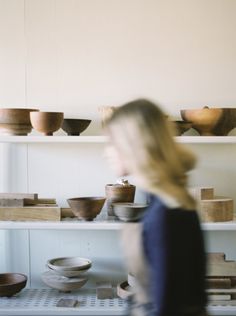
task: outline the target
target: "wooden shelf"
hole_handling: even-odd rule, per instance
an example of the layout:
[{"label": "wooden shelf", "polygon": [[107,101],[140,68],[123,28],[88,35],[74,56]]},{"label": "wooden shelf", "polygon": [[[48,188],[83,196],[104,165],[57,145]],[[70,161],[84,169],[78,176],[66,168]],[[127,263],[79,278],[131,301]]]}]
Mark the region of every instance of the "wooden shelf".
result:
[{"label": "wooden shelf", "polygon": [[[106,143],[108,139],[106,136],[0,136],[0,143],[64,143]],[[179,143],[193,144],[236,144],[236,136],[180,136],[175,138]]]}]

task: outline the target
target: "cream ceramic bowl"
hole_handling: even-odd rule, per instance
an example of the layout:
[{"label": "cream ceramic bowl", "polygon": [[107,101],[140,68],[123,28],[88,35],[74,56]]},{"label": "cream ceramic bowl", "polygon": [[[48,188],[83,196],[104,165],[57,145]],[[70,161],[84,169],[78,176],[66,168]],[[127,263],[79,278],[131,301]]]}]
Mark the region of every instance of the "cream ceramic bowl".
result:
[{"label": "cream ceramic bowl", "polygon": [[90,268],[92,264],[91,260],[85,258],[77,257],[59,257],[61,258],[56,258],[48,260],[47,263],[48,267],[53,270],[62,271],[71,271],[86,270]]}]

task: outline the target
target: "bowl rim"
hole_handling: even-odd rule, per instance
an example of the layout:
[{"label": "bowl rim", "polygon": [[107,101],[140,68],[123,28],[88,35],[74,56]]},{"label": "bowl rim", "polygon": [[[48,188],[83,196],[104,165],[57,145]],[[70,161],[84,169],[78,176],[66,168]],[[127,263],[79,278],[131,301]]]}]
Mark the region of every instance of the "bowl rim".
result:
[{"label": "bowl rim", "polygon": [[68,198],[67,201],[85,201],[85,200],[89,201],[93,201],[106,200],[106,197],[88,197],[84,196],[86,197],[80,197]]},{"label": "bowl rim", "polygon": [[0,283],[0,288],[6,286],[4,287],[9,286],[11,286],[18,285],[27,281],[28,279],[27,275],[26,275],[22,273],[2,273],[1,272],[0,277],[3,276],[8,276],[6,275],[16,276],[14,275],[22,276],[23,278],[23,279],[17,282],[11,283]]},{"label": "bowl rim", "polygon": [[64,118],[63,122],[64,121],[69,121],[67,122],[72,121],[79,121],[88,122],[92,122],[92,119],[86,119],[72,118]]},{"label": "bowl rim", "polygon": [[[74,269],[79,270],[84,270],[88,269],[92,266],[92,262],[90,259],[82,257],[72,256],[74,257],[60,257],[54,258],[47,260],[47,266],[51,268],[53,270],[58,270],[69,271]],[[81,265],[70,265],[72,266],[60,265],[62,266],[54,264],[55,261],[66,259],[73,259],[75,258],[80,259],[88,262]]]}]

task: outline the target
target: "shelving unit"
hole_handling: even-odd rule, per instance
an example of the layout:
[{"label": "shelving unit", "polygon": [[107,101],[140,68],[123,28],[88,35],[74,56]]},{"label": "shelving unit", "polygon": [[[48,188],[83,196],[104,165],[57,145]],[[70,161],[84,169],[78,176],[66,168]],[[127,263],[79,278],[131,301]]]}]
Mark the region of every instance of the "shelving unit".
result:
[{"label": "shelving unit", "polygon": [[[108,139],[106,136],[0,136],[0,143],[106,143]],[[236,136],[179,136],[175,138],[179,143],[194,144],[232,144],[236,144]]]}]

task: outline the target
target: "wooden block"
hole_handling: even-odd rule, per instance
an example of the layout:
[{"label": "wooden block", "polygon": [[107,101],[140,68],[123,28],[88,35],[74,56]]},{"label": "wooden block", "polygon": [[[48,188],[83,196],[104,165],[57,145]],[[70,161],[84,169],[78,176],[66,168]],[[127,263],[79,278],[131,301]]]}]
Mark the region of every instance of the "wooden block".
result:
[{"label": "wooden block", "polygon": [[231,287],[231,279],[229,278],[207,278],[206,281],[206,287],[209,289],[230,289]]},{"label": "wooden block", "polygon": [[212,294],[208,295],[209,302],[210,301],[219,301],[219,300],[223,301],[227,301],[231,300],[231,295],[229,294]]},{"label": "wooden block", "polygon": [[198,201],[203,200],[209,200],[214,198],[214,188],[210,187],[193,187],[189,188],[189,190],[190,194]]},{"label": "wooden block", "polygon": [[38,199],[38,194],[36,193],[0,193],[0,198],[3,199],[30,199],[34,200]]},{"label": "wooden block", "polygon": [[207,261],[211,263],[220,262],[218,261],[222,262],[223,261],[224,263],[225,259],[225,253],[214,252],[214,254],[212,251],[211,253],[207,253]]},{"label": "wooden block", "polygon": [[62,218],[71,217],[75,217],[74,213],[72,212],[71,208],[61,208],[61,216]]},{"label": "wooden block", "polygon": [[199,213],[202,221],[207,222],[219,222],[230,221],[234,219],[233,208],[233,199],[227,198],[220,198],[222,199],[202,200],[201,200],[199,205],[200,205]]},{"label": "wooden block", "polygon": [[5,221],[60,221],[61,217],[61,209],[58,207],[38,207],[29,206],[25,207],[7,207],[5,208],[1,207],[0,210],[0,220]]},{"label": "wooden block", "polygon": [[207,266],[207,276],[220,277],[220,276],[227,277],[232,277],[236,276],[236,262],[234,261],[227,261],[223,262],[213,263],[208,263]]},{"label": "wooden block", "polygon": [[23,207],[24,205],[24,199],[0,199],[0,207]]},{"label": "wooden block", "polygon": [[53,206],[57,205],[56,199],[47,199],[43,198],[45,199],[39,198],[41,199],[24,199],[24,206],[37,205],[55,205]]},{"label": "wooden block", "polygon": [[111,283],[107,282],[97,282],[96,295],[97,293],[97,299],[112,299],[114,298],[114,294],[113,289]]}]

